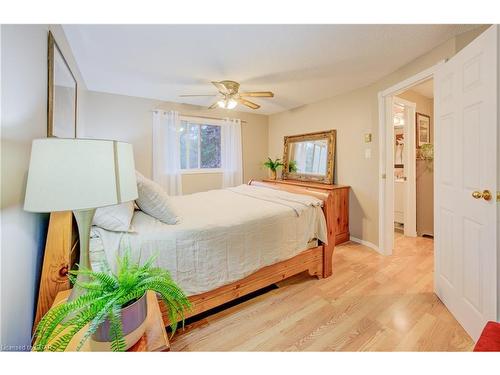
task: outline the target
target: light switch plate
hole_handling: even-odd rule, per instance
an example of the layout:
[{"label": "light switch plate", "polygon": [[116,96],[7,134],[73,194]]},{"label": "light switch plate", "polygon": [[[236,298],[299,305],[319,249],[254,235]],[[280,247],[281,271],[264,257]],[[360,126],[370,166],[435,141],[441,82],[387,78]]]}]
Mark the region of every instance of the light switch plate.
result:
[{"label": "light switch plate", "polygon": [[371,157],[371,150],[372,149],[368,148],[366,149],[365,150],[365,159],[370,159]]}]

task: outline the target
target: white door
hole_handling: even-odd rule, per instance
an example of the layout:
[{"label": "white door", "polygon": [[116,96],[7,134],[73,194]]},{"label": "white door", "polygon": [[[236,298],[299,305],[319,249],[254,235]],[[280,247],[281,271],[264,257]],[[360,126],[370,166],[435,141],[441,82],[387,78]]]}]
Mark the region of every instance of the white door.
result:
[{"label": "white door", "polygon": [[[434,168],[435,188],[435,292],[474,340],[478,338],[486,320],[497,320],[497,235],[496,230],[497,212],[496,208],[497,172],[497,27],[493,26],[447,62],[439,67],[435,75],[435,158]],[[491,199],[484,193],[485,189],[491,193]]]}]

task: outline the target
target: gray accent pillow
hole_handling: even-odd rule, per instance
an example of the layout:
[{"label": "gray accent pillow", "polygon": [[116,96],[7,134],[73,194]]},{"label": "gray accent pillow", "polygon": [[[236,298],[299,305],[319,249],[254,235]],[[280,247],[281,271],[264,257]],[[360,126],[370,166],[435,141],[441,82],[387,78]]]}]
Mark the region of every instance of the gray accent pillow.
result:
[{"label": "gray accent pillow", "polygon": [[137,171],[136,173],[137,181],[138,197],[136,200],[137,205],[143,212],[167,224],[175,224],[179,222],[179,218],[172,206],[169,195],[166,192],[159,184],[145,177]]},{"label": "gray accent pillow", "polygon": [[132,231],[130,227],[134,212],[134,201],[130,201],[120,204],[97,208],[93,220],[92,225],[94,225],[110,231],[121,232],[128,232]]}]

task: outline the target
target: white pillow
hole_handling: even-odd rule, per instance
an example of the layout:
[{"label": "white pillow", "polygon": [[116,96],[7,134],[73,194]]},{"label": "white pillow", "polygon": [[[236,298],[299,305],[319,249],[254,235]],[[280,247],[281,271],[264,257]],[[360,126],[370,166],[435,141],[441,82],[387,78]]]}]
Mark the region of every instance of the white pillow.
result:
[{"label": "white pillow", "polygon": [[109,231],[124,232],[130,231],[130,227],[134,212],[134,202],[132,201],[120,204],[97,208],[93,220],[93,224]]},{"label": "white pillow", "polygon": [[136,171],[138,196],[136,202],[140,209],[147,214],[167,224],[176,224],[179,220],[179,219],[173,208],[168,195],[162,188],[160,185],[153,181],[148,179]]}]

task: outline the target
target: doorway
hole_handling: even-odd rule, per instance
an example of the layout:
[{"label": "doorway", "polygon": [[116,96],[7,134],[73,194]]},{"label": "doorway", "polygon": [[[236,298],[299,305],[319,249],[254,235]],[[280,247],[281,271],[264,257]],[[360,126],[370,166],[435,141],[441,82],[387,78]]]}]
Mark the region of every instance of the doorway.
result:
[{"label": "doorway", "polygon": [[432,78],[411,87],[394,97],[393,104],[394,160],[394,224],[395,236],[402,234],[407,237],[422,237],[433,238],[434,234],[433,203],[433,157],[434,147],[433,143],[434,135],[434,91],[433,80]]},{"label": "doorway", "polygon": [[[422,226],[416,223],[426,221],[429,228],[428,210],[429,206],[431,217],[433,202],[429,198],[433,193],[432,179],[423,186],[418,186],[421,182],[422,168],[424,164],[431,168],[428,160],[426,164],[418,161],[424,154],[428,159],[432,158],[426,150],[427,146],[421,152],[423,144],[432,144],[433,134],[430,128],[430,122],[426,134],[417,128],[416,120],[420,119],[427,120],[433,118],[433,85],[433,76],[435,71],[444,61],[384,91],[379,94],[379,153],[379,165],[381,178],[379,188],[379,200],[381,209],[379,211],[379,251],[385,255],[392,255],[394,247],[394,235],[401,233],[408,237],[415,237],[419,235],[433,236],[433,229],[432,218],[430,222],[431,229],[420,230]],[[425,202],[426,214],[422,216],[421,207],[421,202]],[[398,231],[394,232],[396,223],[402,224]],[[401,158],[398,163],[397,157]],[[399,197],[395,198],[397,193]]]},{"label": "doorway", "polygon": [[395,234],[403,234],[409,237],[416,237],[416,198],[415,175],[415,153],[414,148],[415,142],[414,131],[415,125],[416,103],[403,98],[406,93],[412,93],[412,91],[407,91],[393,98],[392,124],[392,128],[394,140],[393,144],[394,156],[393,172],[394,176],[394,228]]}]

